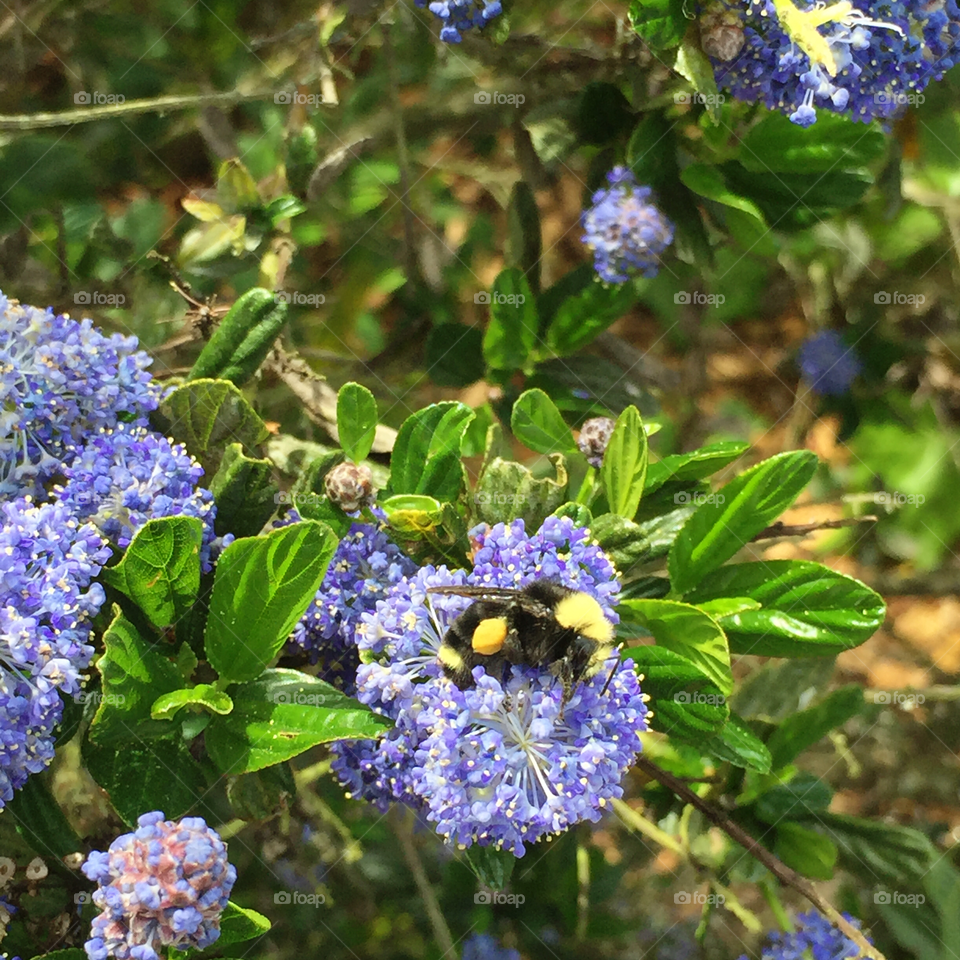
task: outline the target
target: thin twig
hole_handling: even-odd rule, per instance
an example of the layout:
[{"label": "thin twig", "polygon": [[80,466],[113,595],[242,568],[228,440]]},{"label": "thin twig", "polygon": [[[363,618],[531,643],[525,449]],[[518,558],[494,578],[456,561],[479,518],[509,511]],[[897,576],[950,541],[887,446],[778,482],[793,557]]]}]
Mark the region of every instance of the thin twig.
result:
[{"label": "thin twig", "polygon": [[805,536],[810,533],[820,530],[845,528],[866,522],[878,522],[878,517],[871,515],[865,515],[859,517],[813,522],[805,524],[788,524],[778,521],[762,530],[752,538],[752,542],[761,540],[786,537]]},{"label": "thin twig", "polygon": [[812,883],[777,858],[724,813],[697,795],[676,777],[642,756],[637,760],[637,766],[653,779],[669,789],[685,802],[696,808],[711,822],[722,830],[783,883],[797,891],[813,904],[835,926],[859,948],[859,956],[881,960],[886,960],[882,953],[868,943],[862,932],[858,930],[835,909],[819,892]]},{"label": "thin twig", "polygon": [[450,930],[445,921],[434,890],[430,883],[414,844],[412,828],[413,813],[396,808],[391,811],[395,832],[399,840],[403,854],[422,899],[436,939],[443,951],[443,956],[453,958],[457,957],[454,941]]}]

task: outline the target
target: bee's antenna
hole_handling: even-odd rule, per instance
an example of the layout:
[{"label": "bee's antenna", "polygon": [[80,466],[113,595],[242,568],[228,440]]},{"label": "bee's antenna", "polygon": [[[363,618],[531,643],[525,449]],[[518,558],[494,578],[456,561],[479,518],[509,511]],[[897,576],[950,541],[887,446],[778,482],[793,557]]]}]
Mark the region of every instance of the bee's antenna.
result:
[{"label": "bee's antenna", "polygon": [[618,646],[616,649],[617,655],[614,665],[602,690],[601,689],[600,696],[602,697],[608,688],[618,667],[620,664],[620,654],[622,647]]}]

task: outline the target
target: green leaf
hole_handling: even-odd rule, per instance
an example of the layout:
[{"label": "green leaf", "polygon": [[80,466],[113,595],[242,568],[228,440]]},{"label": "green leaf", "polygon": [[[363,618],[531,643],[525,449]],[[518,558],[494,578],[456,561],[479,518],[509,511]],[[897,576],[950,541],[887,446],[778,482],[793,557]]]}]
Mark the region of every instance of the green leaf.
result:
[{"label": "green leaf", "polygon": [[153,625],[159,629],[176,624],[190,609],[198,595],[200,579],[199,552],[203,535],[203,524],[197,517],[171,516],[149,520],[136,534],[118,564],[103,570],[101,576],[104,582],[128,596],[141,608]]},{"label": "green leaf", "polygon": [[159,409],[150,416],[157,431],[184,443],[191,454],[199,460],[207,476],[215,476],[225,448],[230,444],[238,442],[251,451],[268,436],[265,425],[236,386],[225,380],[197,380],[178,387],[161,402]]},{"label": "green leaf", "polygon": [[623,619],[641,624],[653,635],[658,644],[682,656],[696,666],[727,697],[734,691],[729,652],[723,631],[709,616],[690,605],[669,600],[631,599],[621,602],[617,610]]},{"label": "green leaf", "polygon": [[253,459],[245,456],[239,443],[233,443],[227,446],[218,470],[210,483],[217,509],[215,528],[217,535],[231,533],[238,538],[257,535],[275,511],[279,500],[279,487],[272,481],[273,465],[269,459]]},{"label": "green leaf", "polygon": [[736,615],[741,613],[760,609],[760,603],[748,597],[721,597],[713,600],[695,603],[697,607],[717,621],[722,627],[726,627],[727,618],[732,618]]},{"label": "green leaf", "polygon": [[362,462],[368,455],[372,447],[378,421],[378,412],[376,400],[373,395],[366,387],[354,382],[348,382],[340,388],[337,401],[337,428],[340,445],[348,459],[356,463]]},{"label": "green leaf", "polygon": [[871,884],[883,883],[900,884],[919,884],[923,879],[940,855],[928,838],[916,829],[838,814],[824,813],[818,817],[817,826],[839,849],[839,866]]},{"label": "green leaf", "polygon": [[218,201],[228,212],[248,211],[260,206],[260,198],[255,181],[241,161],[234,157],[223,162],[218,170],[216,192]]},{"label": "green leaf", "polygon": [[496,278],[490,300],[490,318],[483,341],[483,354],[487,364],[492,370],[509,372],[523,369],[526,365],[537,339],[538,323],[535,299],[528,283],[521,271],[515,268],[509,268],[502,271]]},{"label": "green leaf", "polygon": [[460,402],[443,402],[423,408],[405,420],[399,430],[391,457],[389,494],[425,494],[443,501],[455,501],[461,489],[464,476],[460,456],[460,450],[464,434],[474,414],[470,408]]},{"label": "green leaf", "polygon": [[687,23],[683,13],[683,0],[631,0],[629,11],[630,22],[634,29],[649,46],[654,53],[661,51],[679,44],[687,28]]},{"label": "green leaf", "polygon": [[287,313],[287,305],[269,291],[261,288],[253,288],[242,295],[223,318],[188,374],[186,380],[217,379],[226,380],[241,386],[255,374],[271,349],[285,322]]},{"label": "green leaf", "polygon": [[758,738],[742,718],[732,714],[727,722],[715,737],[703,744],[702,749],[708,753],[726,762],[732,763],[736,766],[755,770],[762,774],[770,773],[771,759],[769,751],[763,741]]},{"label": "green leaf", "polygon": [[177,690],[161,696],[151,706],[151,717],[156,720],[172,720],[181,709],[188,706],[198,706],[210,712],[222,715],[229,714],[233,708],[232,700],[228,695],[209,684],[199,684],[193,687]]},{"label": "green leaf", "polygon": [[99,706],[89,729],[89,738],[99,744],[120,744],[132,738],[142,739],[169,735],[169,726],[151,719],[151,706],[157,698],[180,688],[182,681],[178,667],[161,653],[156,646],[141,637],[136,628],[115,606],[116,617],[103,636],[104,652],[96,664],[102,678]]},{"label": "green leaf", "polygon": [[749,444],[740,442],[724,441],[697,449],[689,453],[670,455],[658,461],[649,464],[645,482],[644,495],[650,495],[668,481],[698,481],[710,476],[734,461],[749,448]]},{"label": "green leaf", "polygon": [[87,955],[83,949],[79,948],[65,948],[48,952],[33,958],[33,960],[86,960]]},{"label": "green leaf", "polygon": [[777,770],[790,763],[804,750],[816,743],[832,730],[840,726],[863,709],[864,705],[862,689],[858,685],[852,684],[834,691],[820,703],[787,717],[774,732],[767,742],[771,755],[773,769]]},{"label": "green leaf", "polygon": [[697,586],[703,578],[728,560],[791,505],[813,476],[818,462],[816,455],[808,451],[796,451],[778,455],[761,462],[743,473],[718,491],[712,501],[703,502],[693,513],[674,542],[669,554],[668,567],[673,590],[684,595]]},{"label": "green leaf", "polygon": [[483,356],[483,333],[480,328],[458,323],[442,323],[433,327],[428,335],[425,350],[425,361],[427,370],[431,378],[438,386],[465,387],[481,379],[486,371]]},{"label": "green leaf", "polygon": [[818,880],[827,880],[832,879],[838,856],[838,850],[835,844],[827,837],[799,824],[791,822],[783,822],[777,827],[773,853],[790,867],[807,877]]},{"label": "green leaf", "polygon": [[754,807],[754,814],[762,821],[775,826],[785,820],[801,820],[817,816],[828,809],[833,795],[831,788],[823,781],[811,774],[801,772],[791,781],[777,785],[760,796]]},{"label": "green leaf", "polygon": [[222,554],[217,565],[205,635],[206,657],[222,679],[237,682],[254,680],[275,657],[315,596],[337,544],[337,538],[326,525],[313,521],[305,521],[272,532],[268,535],[234,541]]},{"label": "green leaf", "polygon": [[131,740],[102,746],[85,739],[82,749],[84,763],[96,782],[106,791],[116,811],[127,825],[133,826],[140,815],[151,810],[162,810],[169,819],[177,819],[197,804],[208,793],[208,785],[202,769],[190,752],[189,746],[178,736],[167,738],[155,738],[146,743]]},{"label": "green leaf", "polygon": [[246,941],[261,936],[269,931],[272,925],[269,919],[256,911],[242,907],[230,901],[222,911],[220,925],[220,936],[216,942],[218,948],[227,945]]},{"label": "green leaf", "polygon": [[689,34],[682,40],[673,69],[692,83],[695,91],[702,96],[701,102],[705,103],[708,114],[715,124],[719,123],[723,97],[719,97],[713,66],[701,48],[698,40],[692,40]]},{"label": "green leaf", "polygon": [[740,162],[750,171],[768,177],[770,173],[794,173],[807,176],[866,166],[884,155],[887,148],[886,138],[877,124],[865,125],[854,123],[847,118],[826,112],[813,127],[801,128],[778,111],[765,114],[761,122],[752,126],[743,138],[739,155]]},{"label": "green leaf", "polygon": [[266,767],[261,770],[228,778],[227,789],[227,798],[235,816],[241,819],[260,821],[270,819],[286,810],[290,800],[296,793],[296,784],[293,771],[289,762]]},{"label": "green leaf", "polygon": [[570,428],[553,402],[545,392],[539,389],[531,389],[521,394],[514,405],[511,417],[511,428],[516,438],[530,449],[542,454],[563,453],[567,454],[575,452],[577,448]]},{"label": "green leaf", "polygon": [[498,457],[486,464],[478,481],[474,496],[475,510],[478,519],[490,524],[502,522],[508,523],[519,517],[524,518],[526,529],[537,530],[544,520],[567,500],[568,478],[563,454],[553,454],[549,458],[555,469],[556,479],[548,477],[536,478],[528,468],[511,460],[504,460]]},{"label": "green leaf", "polygon": [[762,608],[723,615],[722,625],[729,638],[731,650],[736,653],[783,657],[832,655],[861,644],[882,627],[886,607],[880,596],[860,582],[814,562],[784,560],[729,565],[707,576],[687,598],[693,603],[715,602],[716,598],[733,596],[753,598]]},{"label": "green leaf", "polygon": [[835,659],[830,657],[768,662],[752,673],[738,688],[735,700],[735,707],[742,716],[775,723],[809,704],[816,694],[828,687],[835,673]]},{"label": "green leaf", "polygon": [[648,559],[650,554],[650,544],[641,527],[632,521],[616,514],[602,514],[587,524],[590,528],[590,532],[621,573],[626,573],[635,565]]},{"label": "green leaf", "polygon": [[510,851],[475,845],[465,849],[461,853],[463,860],[474,874],[481,885],[493,891],[499,891],[506,888],[517,862],[517,857]]},{"label": "green leaf", "polygon": [[376,738],[391,726],[390,722],[327,683],[294,670],[273,669],[264,672],[258,680],[228,688],[234,703],[234,710],[227,716],[214,718],[206,729],[205,741],[209,754],[222,772],[231,775],[254,771],[291,759],[313,746],[334,740]]},{"label": "green leaf", "polygon": [[508,247],[511,266],[517,267],[529,281],[532,288],[538,291],[540,284],[540,269],[542,253],[542,241],[540,219],[534,191],[526,181],[521,179],[516,181],[512,189],[507,210],[508,230]]},{"label": "green leaf", "polygon": [[637,300],[637,293],[631,284],[603,285],[591,274],[589,283],[578,291],[571,294],[560,303],[545,332],[546,347],[550,353],[559,357],[565,357],[581,349],[628,312]]},{"label": "green leaf", "polygon": [[600,479],[610,507],[610,511],[631,520],[636,513],[643,493],[649,453],[647,439],[639,412],[635,407],[629,406],[623,410],[618,418],[604,455],[600,473]]},{"label": "green leaf", "polygon": [[84,850],[84,844],[67,820],[61,808],[47,786],[45,777],[36,774],[29,777],[21,788],[15,792],[4,808],[5,815],[13,820],[17,832],[32,849],[43,857],[58,861],[69,854]]},{"label": "green leaf", "polygon": [[650,695],[655,706],[654,715],[650,722],[652,729],[670,736],[697,744],[710,743],[712,737],[724,728],[729,716],[726,698],[717,687],[709,683],[701,669],[686,658],[657,644],[630,648],[622,653],[623,659],[633,659],[637,672],[642,676],[641,685],[643,692]]}]

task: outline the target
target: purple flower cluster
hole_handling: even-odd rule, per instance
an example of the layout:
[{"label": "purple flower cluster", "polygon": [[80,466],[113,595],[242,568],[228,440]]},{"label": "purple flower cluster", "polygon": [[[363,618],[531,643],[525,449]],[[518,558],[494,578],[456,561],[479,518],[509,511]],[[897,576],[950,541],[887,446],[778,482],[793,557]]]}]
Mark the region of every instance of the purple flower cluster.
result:
[{"label": "purple flower cluster", "polygon": [[334,769],[351,796],[374,802],[382,809],[395,800],[419,809],[449,843],[492,845],[523,856],[525,844],[564,830],[580,820],[597,820],[609,799],[621,796],[620,780],[640,750],[647,709],[631,661],[619,664],[605,693],[610,668],[580,684],[562,711],[562,684],[550,671],[512,665],[501,677],[487,676],[481,666],[474,669],[475,688],[461,690],[442,674],[436,652],[450,624],[472,601],[457,595],[427,595],[429,587],[470,584],[517,588],[536,578],[551,578],[595,597],[612,621],[619,587],[613,565],[583,528],[577,528],[569,518],[549,517],[535,535],[526,534],[522,520],[474,530],[474,568],[468,573],[427,566],[396,584],[373,612],[362,614],[357,636],[364,660],[357,673],[357,698],[397,724],[380,740],[336,745]]},{"label": "purple flower cluster", "polygon": [[69,445],[121,419],[143,422],[144,415],[158,406],[160,389],[145,370],[151,359],[137,349],[136,337],[105,336],[87,319],[78,321],[8,299],[0,292],[0,495],[42,494],[42,484],[58,470]]},{"label": "purple flower cluster", "polygon": [[140,426],[119,424],[114,428],[106,428],[72,451],[72,459],[61,471],[68,480],[54,491],[59,502],[68,506],[75,516],[92,521],[110,542],[124,550],[138,531],[149,519],[179,515],[197,517],[205,524],[200,556],[204,571],[210,570],[216,510],[211,492],[197,485],[204,469],[187,452],[185,447]]},{"label": "purple flower cluster", "polygon": [[291,634],[289,646],[307,653],[312,663],[322,662],[323,678],[351,692],[359,661],[355,631],[364,613],[372,613],[389,588],[415,572],[416,566],[388,537],[383,527],[365,523],[355,523],[341,540],[314,600]]},{"label": "purple flower cluster", "polygon": [[442,21],[443,25],[440,32],[440,40],[447,43],[460,43],[462,39],[461,33],[474,28],[482,28],[502,12],[501,0],[483,0],[482,6],[479,0],[415,0],[415,5],[420,8],[428,7],[430,11]]},{"label": "purple flower cluster", "polygon": [[638,276],[650,278],[657,276],[661,254],[673,242],[674,226],[650,201],[652,188],[639,185],[633,173],[625,167],[617,166],[606,175],[610,188],[596,191],[591,199],[592,206],[582,213],[581,224],[585,232],[581,239],[593,252],[596,272],[603,281],[610,283],[622,283]]},{"label": "purple flower cluster", "polygon": [[90,622],[106,599],[100,585],[91,583],[111,554],[93,524],[81,524],[64,504],[35,505],[26,497],[0,504],[0,696],[0,808],[32,773],[41,771],[53,758],[53,729],[61,718],[62,704],[58,691],[72,695],[80,692],[80,672],[88,665],[94,649],[89,645]]},{"label": "purple flower cluster", "polygon": [[840,334],[832,330],[825,330],[818,333],[807,339],[800,347],[798,359],[803,375],[809,382],[812,390],[819,395],[841,395],[847,392],[852,382],[861,371],[862,365],[854,350],[845,344]]},{"label": "purple flower cluster", "polygon": [[115,839],[107,852],[92,851],[81,868],[87,877],[99,883],[92,900],[103,911],[95,918],[85,949],[90,960],[105,960],[109,955],[119,960],[159,960],[164,947],[205,949],[220,937],[220,918],[236,879],[236,869],[228,862],[226,845],[202,818],[184,818],[178,822],[165,820],[162,811],[146,813],[138,819],[138,830]]},{"label": "purple flower cluster", "polygon": [[[809,957],[813,960],[841,960],[858,956],[860,952],[854,942],[845,936],[824,917],[814,910],[797,916],[797,931],[792,933],[772,932],[768,938],[768,945],[763,949],[762,960],[792,960],[803,957]],[[859,922],[845,913],[844,917],[859,929]],[[746,954],[739,960],[747,960]]]},{"label": "purple flower cluster", "polygon": [[493,935],[485,934],[472,934],[463,940],[462,960],[521,960],[520,953],[515,949],[503,947]]},{"label": "purple flower cluster", "polygon": [[817,109],[826,109],[865,122],[894,116],[933,80],[937,80],[960,59],[960,8],[955,0],[857,0],[829,5],[810,3],[793,4],[793,0],[746,0],[745,4],[730,2],[721,4],[743,20],[744,43],[738,54],[728,61],[713,57],[717,84],[746,102],[758,102],[787,114],[793,122],[805,127],[815,122]]}]

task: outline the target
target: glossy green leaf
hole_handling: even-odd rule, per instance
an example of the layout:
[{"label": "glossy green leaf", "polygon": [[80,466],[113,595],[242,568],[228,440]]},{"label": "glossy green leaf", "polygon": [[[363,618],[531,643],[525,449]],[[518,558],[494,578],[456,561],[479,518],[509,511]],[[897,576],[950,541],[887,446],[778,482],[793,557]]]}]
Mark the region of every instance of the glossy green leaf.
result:
[{"label": "glossy green leaf", "polygon": [[252,451],[268,436],[265,425],[236,386],[229,381],[204,379],[190,382],[175,389],[162,401],[159,408],[151,416],[151,420],[158,431],[185,444],[189,452],[200,461],[207,476],[215,476],[225,448],[230,444],[240,442],[245,449]]},{"label": "glossy green leaf", "polygon": [[621,573],[626,573],[635,565],[648,559],[650,555],[650,544],[641,526],[617,514],[610,513],[601,515],[589,522],[591,533],[596,540]]},{"label": "glossy green leaf", "polygon": [[275,657],[315,596],[337,544],[337,538],[326,525],[313,521],[303,521],[263,536],[234,541],[222,554],[217,565],[205,635],[206,657],[222,679],[237,682],[254,680]]},{"label": "glossy green leaf", "polygon": [[762,774],[770,773],[771,759],[769,751],[763,741],[754,733],[743,719],[732,714],[727,722],[715,737],[703,744],[703,750],[721,760],[740,767],[753,769]]},{"label": "glossy green leaf", "polygon": [[271,920],[254,910],[242,907],[230,901],[222,911],[220,923],[220,936],[216,943],[218,948],[234,943],[247,941],[267,933],[272,928]]},{"label": "glossy green leaf", "polygon": [[726,698],[719,689],[707,680],[702,670],[688,659],[659,645],[645,645],[624,650],[622,657],[633,659],[637,671],[642,677],[641,686],[656,705],[650,723],[651,729],[673,737],[698,744],[712,742],[711,738],[724,728],[729,716]]},{"label": "glossy green leaf", "polygon": [[726,697],[732,693],[733,687],[729,652],[723,631],[710,617],[691,605],[668,600],[633,599],[624,601],[617,607],[621,618],[632,623],[639,623],[651,633],[658,644],[691,661]]},{"label": "glossy green leaf", "polygon": [[817,880],[831,880],[838,857],[838,849],[830,839],[822,834],[794,822],[781,822],[777,828],[773,853],[790,867],[807,877]]},{"label": "glossy green leaf", "polygon": [[391,726],[390,722],[327,683],[294,670],[274,669],[265,672],[258,680],[228,688],[235,706],[228,716],[214,717],[204,734],[207,750],[222,773],[233,775],[257,770],[291,759],[313,746],[334,740],[376,738]]},{"label": "glossy green leaf", "polygon": [[210,489],[213,494],[217,509],[215,529],[219,536],[231,533],[238,538],[257,535],[275,511],[279,502],[279,488],[272,478],[274,466],[270,460],[249,458],[245,455],[240,444],[234,443],[227,446],[217,472],[210,482]]},{"label": "glossy green leaf", "polygon": [[[796,451],[777,455],[754,466],[720,489],[713,500],[700,505],[685,524],[670,550],[668,566],[673,590],[680,594],[686,594],[699,584],[703,578],[728,560],[791,505],[813,476],[818,462],[816,455],[808,451]],[[743,591],[737,591],[737,595],[745,595]]]},{"label": "glossy green leaf", "polygon": [[749,448],[748,444],[740,442],[724,441],[703,447],[688,453],[670,455],[658,461],[649,464],[645,482],[644,495],[650,495],[668,481],[697,481],[710,476],[734,461]]},{"label": "glossy green leaf", "polygon": [[233,708],[232,700],[227,694],[210,684],[199,684],[193,687],[173,691],[158,698],[151,706],[151,718],[158,720],[172,720],[181,709],[190,706],[200,707],[207,711],[221,715],[229,714]]},{"label": "glossy green leaf", "polygon": [[740,613],[758,610],[761,606],[759,602],[748,597],[721,597],[714,599],[695,603],[696,606],[715,620],[724,628],[727,620]]},{"label": "glossy green leaf", "polygon": [[524,369],[537,340],[538,323],[535,299],[528,283],[522,272],[515,268],[507,268],[500,273],[495,280],[492,293],[489,297],[490,318],[483,341],[483,354],[487,364],[493,371],[511,371]]},{"label": "glossy green leaf", "polygon": [[508,232],[508,248],[511,265],[517,267],[528,281],[533,290],[539,290],[542,253],[542,236],[539,213],[534,191],[525,180],[521,179],[514,182],[507,210]]},{"label": "glossy green leaf", "polygon": [[684,16],[682,0],[631,0],[629,11],[630,22],[634,29],[650,47],[652,51],[658,52],[679,44],[688,25]]},{"label": "glossy green leaf", "polygon": [[754,805],[754,814],[762,821],[775,826],[785,820],[801,820],[817,816],[828,809],[834,793],[826,783],[813,775],[802,772],[788,782],[779,784],[761,795]]},{"label": "glossy green leaf", "polygon": [[817,563],[806,561],[767,561],[726,566],[706,577],[687,599],[697,604],[729,596],[748,597],[760,604],[760,610],[747,610],[723,616],[722,623],[734,653],[770,656],[827,656],[858,646],[874,634],[884,621],[886,607],[881,597],[862,583]]},{"label": "glossy green leaf", "polygon": [[829,733],[863,710],[864,705],[862,689],[858,685],[852,684],[834,691],[823,700],[815,705],[786,717],[767,742],[771,754],[773,769],[779,769],[791,762],[802,752],[820,740]]},{"label": "glossy green leaf", "polygon": [[117,565],[103,569],[101,576],[104,582],[128,596],[141,608],[153,625],[159,629],[176,624],[188,611],[196,599],[200,581],[200,564],[199,553],[203,535],[203,523],[196,517],[172,516],[148,520],[137,532]]},{"label": "glossy green leaf", "polygon": [[474,414],[470,408],[460,402],[443,402],[423,408],[405,420],[399,431],[391,457],[389,494],[425,494],[440,500],[452,501],[457,498],[464,480],[460,451],[464,434]]},{"label": "glossy green leaf", "polygon": [[49,790],[45,777],[34,775],[28,778],[24,784],[4,806],[4,817],[10,817],[20,837],[37,853],[46,858],[57,861],[70,854],[84,850],[84,844],[66,818],[60,806]]},{"label": "glossy green leaf", "polygon": [[358,464],[366,458],[372,447],[379,417],[376,400],[372,393],[365,387],[355,382],[348,382],[340,388],[337,401],[337,427],[340,445],[348,459]]},{"label": "glossy green leaf", "polygon": [[482,886],[494,891],[499,891],[506,888],[517,862],[517,858],[512,852],[476,844],[463,850],[461,854],[464,861],[474,874]]},{"label": "glossy green leaf", "polygon": [[460,323],[442,323],[433,327],[428,335],[425,350],[425,363],[431,379],[439,386],[454,387],[465,387],[481,379],[485,371],[483,352],[483,331],[479,328]]},{"label": "glossy green leaf", "polygon": [[513,407],[511,419],[511,429],[517,439],[531,449],[541,454],[572,453],[577,449],[571,429],[566,423],[557,407],[546,393],[540,389],[526,390],[517,400]]},{"label": "glossy green leaf", "polygon": [[619,416],[605,452],[600,472],[600,480],[612,513],[631,519],[636,514],[643,493],[649,453],[647,439],[639,412],[635,407],[631,406],[624,409]]},{"label": "glossy green leaf", "polygon": [[632,284],[604,285],[592,277],[590,283],[561,302],[546,329],[545,339],[548,352],[559,357],[565,357],[584,347],[615,322],[626,314],[638,299]]},{"label": "glossy green leaf", "polygon": [[721,109],[724,99],[718,92],[714,70],[711,61],[701,48],[699,37],[695,39],[688,33],[680,43],[673,69],[692,83],[694,89],[700,96],[700,102],[704,103],[708,114],[715,123],[719,123]]},{"label": "glossy green leaf", "polygon": [[152,739],[147,744],[135,740],[101,745],[85,740],[82,749],[84,763],[96,782],[106,791],[114,808],[128,826],[134,826],[140,814],[154,810],[162,810],[169,819],[177,819],[201,801],[208,791],[208,784],[202,769],[190,752],[189,746],[178,736]]},{"label": "glossy green leaf", "polygon": [[149,642],[140,635],[134,625],[115,609],[117,615],[103,636],[104,652],[97,663],[102,680],[98,707],[89,730],[89,738],[99,744],[120,744],[132,737],[141,740],[148,738],[169,735],[169,726],[151,718],[151,706],[157,698],[180,688],[183,684],[178,666],[165,656],[158,645]]},{"label": "glossy green leaf", "polygon": [[537,530],[544,519],[566,502],[568,494],[568,478],[563,454],[554,454],[549,459],[554,466],[555,478],[547,477],[538,478],[526,467],[514,461],[495,458],[485,466],[477,484],[473,499],[477,518],[489,524],[508,523],[519,517],[523,517],[527,529]]}]

